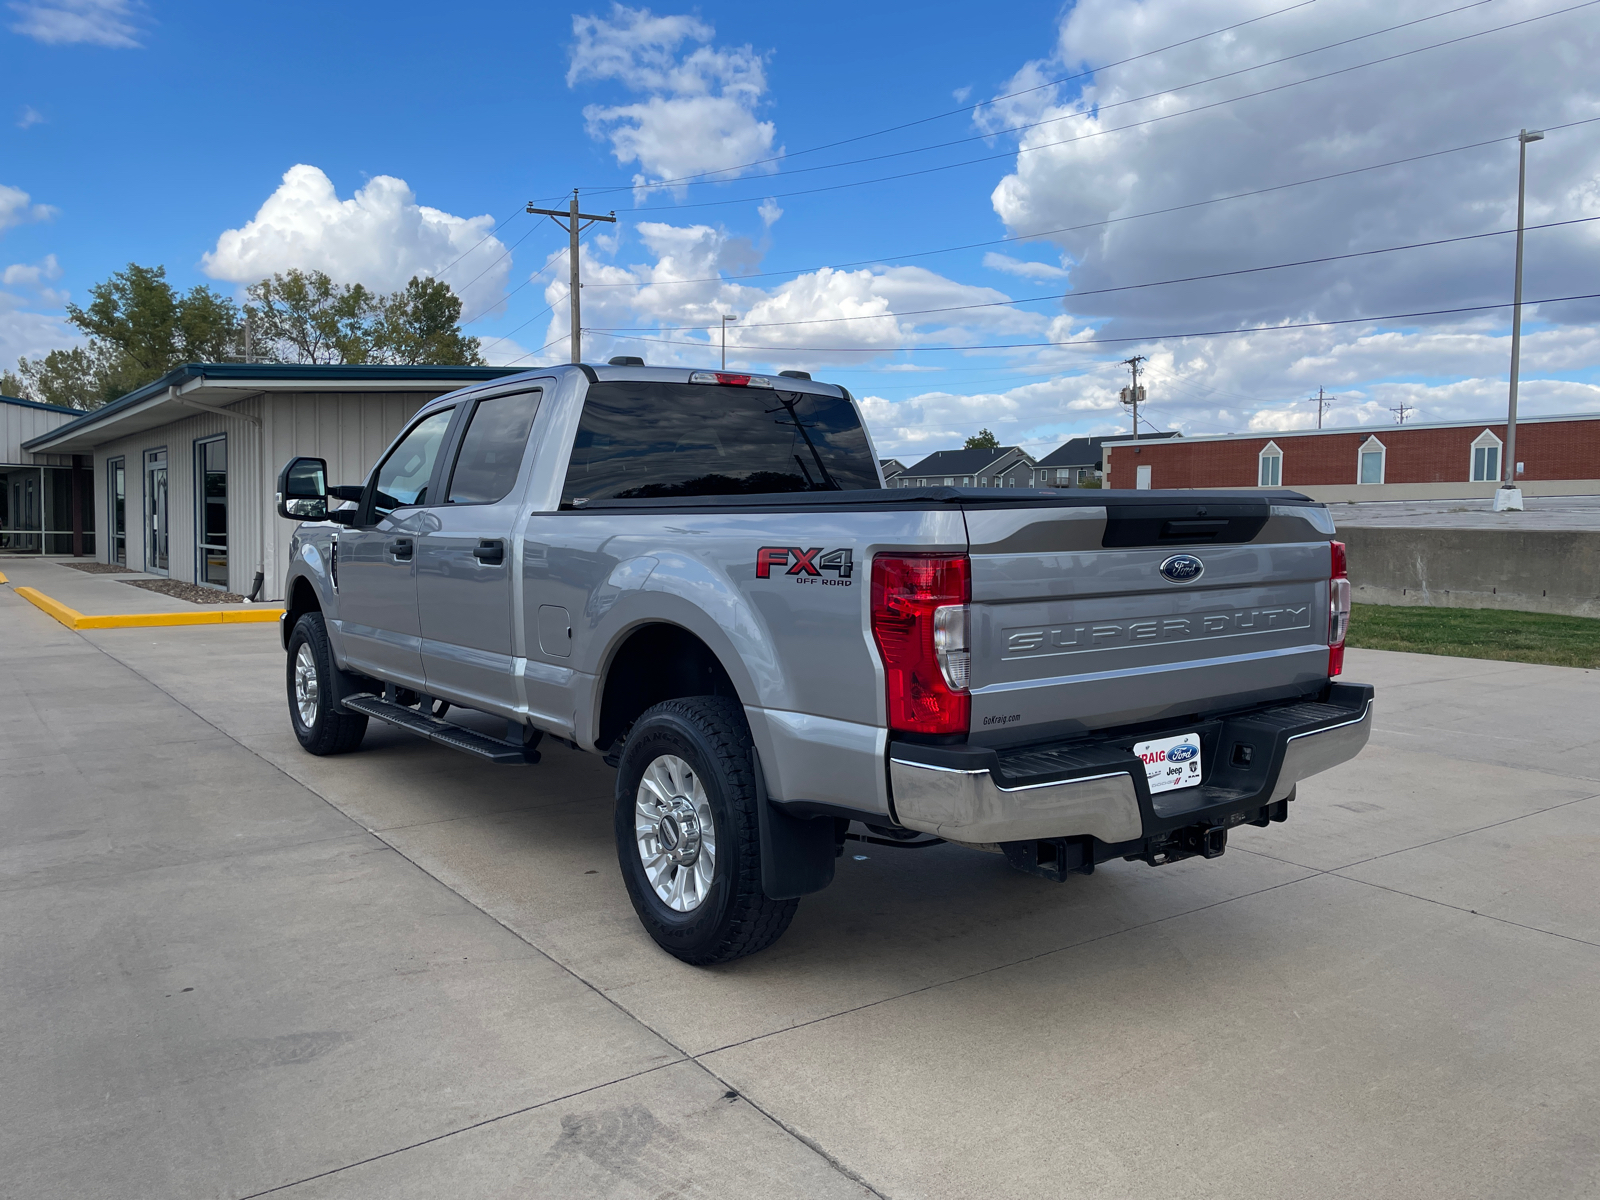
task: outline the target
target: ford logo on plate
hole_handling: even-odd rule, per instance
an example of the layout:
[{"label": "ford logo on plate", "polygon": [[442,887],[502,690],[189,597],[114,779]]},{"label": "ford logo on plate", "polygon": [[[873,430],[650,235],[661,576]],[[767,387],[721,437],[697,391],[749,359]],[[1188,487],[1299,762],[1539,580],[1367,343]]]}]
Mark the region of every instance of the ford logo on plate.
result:
[{"label": "ford logo on plate", "polygon": [[1178,744],[1170,748],[1167,753],[1167,761],[1172,762],[1186,762],[1198,756],[1199,748],[1189,744]]},{"label": "ford logo on plate", "polygon": [[1180,554],[1169,557],[1161,563],[1158,569],[1160,574],[1169,581],[1175,583],[1189,583],[1197,579],[1203,574],[1204,565],[1201,560],[1191,554]]}]

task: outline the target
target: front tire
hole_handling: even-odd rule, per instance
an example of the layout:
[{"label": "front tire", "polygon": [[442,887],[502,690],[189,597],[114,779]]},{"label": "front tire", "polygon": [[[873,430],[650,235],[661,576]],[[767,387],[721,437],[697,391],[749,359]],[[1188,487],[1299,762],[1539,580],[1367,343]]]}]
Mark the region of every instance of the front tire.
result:
[{"label": "front tire", "polygon": [[690,965],[710,965],[734,960],[767,948],[784,933],[797,910],[798,900],[771,900],[762,889],[759,823],[749,730],[741,705],[722,696],[669,700],[650,709],[634,724],[620,756],[615,806],[615,833],[622,876],[639,919],[656,944]]},{"label": "front tire", "polygon": [[287,691],[291,723],[298,741],[307,752],[319,756],[349,752],[358,747],[364,736],[368,722],[368,716],[347,711],[336,700],[335,678],[342,674],[334,662],[323,616],[317,611],[300,616],[290,637],[287,661]]}]

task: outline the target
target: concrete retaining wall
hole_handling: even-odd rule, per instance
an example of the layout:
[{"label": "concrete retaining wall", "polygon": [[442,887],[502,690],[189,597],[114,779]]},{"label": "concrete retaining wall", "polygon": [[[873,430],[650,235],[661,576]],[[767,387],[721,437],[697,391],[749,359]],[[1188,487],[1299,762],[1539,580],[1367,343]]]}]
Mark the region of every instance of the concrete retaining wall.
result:
[{"label": "concrete retaining wall", "polygon": [[1600,618],[1600,530],[1504,530],[1392,527],[1348,527],[1336,535],[1346,544],[1354,600],[1358,603],[1512,609]]}]

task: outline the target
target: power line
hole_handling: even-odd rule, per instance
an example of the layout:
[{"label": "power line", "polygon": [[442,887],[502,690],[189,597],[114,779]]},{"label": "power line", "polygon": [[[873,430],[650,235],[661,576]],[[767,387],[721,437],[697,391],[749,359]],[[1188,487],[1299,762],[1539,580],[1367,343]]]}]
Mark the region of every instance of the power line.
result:
[{"label": "power line", "polygon": [[517,211],[497,224],[486,235],[470,248],[440,270],[436,278],[440,277],[462,261],[489,240],[501,229],[517,216],[522,214],[523,210],[519,207]]},{"label": "power line", "polygon": [[564,341],[571,337],[571,332],[559,336],[537,349],[523,354],[503,365],[507,366],[514,365],[526,358],[539,354]]},{"label": "power line", "polygon": [[[878,320],[1000,307],[1107,294],[1238,276],[1380,255],[1513,234],[1516,229],[1493,231],[1361,251],[1149,282],[1007,300],[895,312],[794,320],[790,321],[745,323],[741,329],[753,329],[865,320]],[[634,332],[715,330],[716,326],[655,326],[648,328],[624,327],[590,327],[597,332]],[[1579,224],[1600,220],[1597,216],[1524,227],[1529,230]]]},{"label": "power line", "polygon": [[514,289],[485,308],[469,320],[460,323],[464,325],[470,325],[481,319],[500,304],[504,303],[549,270],[561,260],[559,254],[536,272],[532,274]]},{"label": "power line", "polygon": [[[1301,0],[1295,4],[1164,46],[1028,88],[996,96],[978,103],[949,110],[893,126],[796,151],[742,164],[654,182],[649,187],[672,187],[704,179],[708,176],[741,171],[865,140],[953,116],[971,113],[998,102],[1061,85],[1199,41],[1308,6],[1316,0]],[[594,192],[636,191],[635,185],[611,185],[584,190]]]},{"label": "power line", "polygon": [[[1031,146],[1023,146],[1001,153],[884,176],[806,189],[721,200],[668,205],[673,211],[754,203],[764,199],[778,199],[817,194],[916,177],[1009,158],[1041,150],[1106,136],[1212,110],[1244,100],[1272,94],[1438,49],[1587,8],[1597,4],[1600,0],[1584,0],[1578,4],[1553,12],[1542,14],[1327,72],[1173,113],[1162,114],[1125,125]],[[634,216],[653,210],[638,209]]]},{"label": "power line", "polygon": [[[1258,196],[1476,149],[1516,140],[1517,135],[1508,135],[1275,185],[1097,221],[934,249],[809,267],[766,272],[675,280],[585,285],[591,289],[605,287],[661,287],[712,282],[733,282],[881,264],[887,260],[899,261],[989,247],[1038,240],[1062,234],[1098,228],[1127,221],[1162,215]],[[1600,117],[1590,117],[1558,125],[1543,126],[1547,133],[1600,121]]]},{"label": "power line", "polygon": [[[1319,321],[1294,322],[1271,325],[1110,338],[1088,338],[1038,342],[878,347],[839,347],[742,345],[739,349],[779,352],[787,354],[850,353],[881,354],[888,353],[957,352],[1109,345],[1276,332],[1488,311],[1511,307],[1511,301],[1497,303]],[[677,339],[655,338],[593,330],[618,339],[659,344],[692,346],[705,349],[708,343]],[[1600,292],[1522,301],[1526,305],[1549,304],[1600,298]]]},{"label": "power line", "polygon": [[480,354],[484,352],[515,334],[544,315],[553,311],[554,305],[550,304],[514,328],[480,347]]},{"label": "power line", "polygon": [[[908,149],[865,156],[857,159],[772,172],[767,178],[781,178],[902,157],[1017,133],[1067,120],[1096,117],[1111,110],[1178,93],[1349,45],[1486,5],[1496,0],[1471,0],[1467,4],[1366,33],[1168,88],[1095,106],[1091,108]],[[697,182],[687,178],[644,185],[643,190],[670,187],[685,187],[728,182],[733,180],[704,179]],[[641,190],[637,185],[600,189],[606,191]],[[732,171],[744,168],[726,168]]]}]

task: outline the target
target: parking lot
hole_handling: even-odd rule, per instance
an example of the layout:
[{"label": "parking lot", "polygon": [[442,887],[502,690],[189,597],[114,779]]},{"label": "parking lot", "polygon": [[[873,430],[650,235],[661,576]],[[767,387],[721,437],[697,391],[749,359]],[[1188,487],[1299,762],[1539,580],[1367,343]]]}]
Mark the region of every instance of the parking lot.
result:
[{"label": "parking lot", "polygon": [[[446,1197],[601,1196],[1570,1197],[1600,1192],[1600,671],[1351,650],[1345,677],[1379,685],[1376,731],[1361,758],[1303,785],[1287,824],[1236,832],[1225,857],[1158,868],[1120,862],[1060,885],[1012,872],[1000,857],[948,846],[915,853],[851,843],[831,889],[804,900],[790,932],[771,951],[721,969],[692,969],[661,953],[637,926],[616,869],[609,814],[613,773],[597,758],[552,746],[535,768],[496,768],[376,725],[357,754],[318,760],[299,751],[284,714],[283,653],[271,624],[72,632],[0,586],[0,1078],[0,1195],[23,1197]],[[13,582],[47,586],[66,567],[5,564]]]}]

